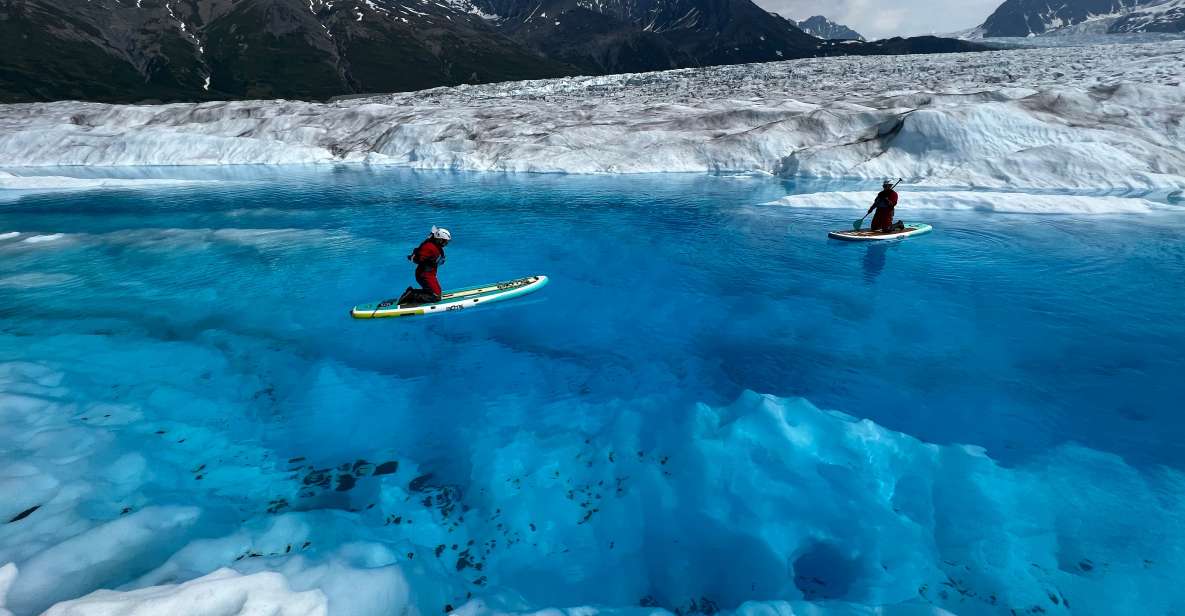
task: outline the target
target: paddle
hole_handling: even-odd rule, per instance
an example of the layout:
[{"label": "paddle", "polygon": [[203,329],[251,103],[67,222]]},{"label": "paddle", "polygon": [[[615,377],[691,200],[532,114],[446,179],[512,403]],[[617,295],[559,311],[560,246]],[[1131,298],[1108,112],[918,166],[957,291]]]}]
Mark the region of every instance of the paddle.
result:
[{"label": "paddle", "polygon": [[[860,231],[864,221],[871,212],[872,211],[868,211],[862,218],[858,220],[853,223],[853,231]],[[903,180],[903,178],[899,178],[896,183],[895,182],[889,190],[895,189]]]}]

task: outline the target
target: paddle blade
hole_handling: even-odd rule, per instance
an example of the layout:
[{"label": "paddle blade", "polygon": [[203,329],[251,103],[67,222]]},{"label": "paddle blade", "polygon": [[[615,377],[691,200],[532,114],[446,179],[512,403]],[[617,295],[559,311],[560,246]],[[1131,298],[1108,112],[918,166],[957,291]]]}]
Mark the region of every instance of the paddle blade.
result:
[{"label": "paddle blade", "polygon": [[854,231],[858,231],[861,229],[862,225],[864,219],[856,220],[853,224],[853,229]]}]

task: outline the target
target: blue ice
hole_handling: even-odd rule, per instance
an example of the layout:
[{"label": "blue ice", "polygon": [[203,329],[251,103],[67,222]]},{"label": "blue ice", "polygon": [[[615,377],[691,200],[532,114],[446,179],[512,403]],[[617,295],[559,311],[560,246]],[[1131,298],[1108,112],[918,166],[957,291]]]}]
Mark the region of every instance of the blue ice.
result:
[{"label": "blue ice", "polygon": [[[936,233],[890,246],[841,245],[824,237],[860,214],[758,205],[790,192],[836,188],[743,177],[553,177],[289,168],[185,172],[213,182],[147,189],[16,195],[0,201],[0,526],[0,609],[17,614],[246,613],[375,615],[641,614],[1168,614],[1184,611],[1185,501],[1178,378],[1185,366],[1180,308],[1185,302],[1185,225],[1179,213],[1090,218],[925,211]],[[434,223],[455,233],[441,281],[453,287],[542,273],[553,283],[538,295],[463,314],[382,322],[352,322],[348,307],[396,294],[412,281],[404,256]]]}]

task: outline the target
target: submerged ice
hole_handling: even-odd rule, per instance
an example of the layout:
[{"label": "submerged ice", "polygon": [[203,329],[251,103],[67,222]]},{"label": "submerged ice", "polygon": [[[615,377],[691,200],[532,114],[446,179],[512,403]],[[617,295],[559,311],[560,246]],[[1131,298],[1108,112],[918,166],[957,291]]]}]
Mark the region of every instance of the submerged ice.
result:
[{"label": "submerged ice", "polygon": [[[747,393],[728,406],[649,408],[646,400],[624,405],[610,422],[548,437],[526,430],[509,440],[479,434],[472,437],[464,485],[426,472],[413,461],[352,461],[321,470],[299,461],[272,460],[264,450],[234,443],[203,426],[164,420],[139,408],[94,402],[80,405],[64,395],[63,384],[80,376],[42,364],[7,362],[2,369],[6,409],[1,444],[22,462],[3,467],[6,520],[35,509],[0,530],[0,559],[13,562],[4,607],[16,614],[34,614],[60,600],[47,614],[254,614],[265,605],[279,614],[397,615],[454,612],[473,615],[530,612],[548,606],[594,605],[607,612],[667,609],[684,612],[861,614],[861,605],[896,605],[884,613],[1031,614],[1171,613],[1184,598],[1173,586],[1183,570],[1182,476],[1174,471],[1140,473],[1115,456],[1068,445],[1016,468],[1004,468],[974,447],[933,445],[839,413],[823,411],[806,401]],[[186,500],[179,487],[215,495],[227,508],[153,503]]]},{"label": "submerged ice", "polygon": [[116,106],[73,102],[0,106],[0,167],[78,165],[199,165],[361,162],[441,169],[591,173],[754,171],[802,177],[899,177],[936,186],[1026,189],[1112,189],[1168,192],[1185,188],[1183,131],[1185,40],[1165,43],[1022,49],[975,54],[810,59],[767,64],[445,88],[321,104],[286,101],[257,101],[149,106]]},{"label": "submerged ice", "polygon": [[[70,616],[183,614],[396,616],[548,614],[625,616],[726,613],[747,616],[838,615],[1169,614],[1185,605],[1177,580],[1185,570],[1185,483],[1171,410],[1182,333],[1173,320],[1181,304],[1178,210],[1138,199],[937,191],[910,194],[942,233],[889,248],[829,244],[818,230],[858,216],[869,196],[859,192],[799,194],[764,207],[790,184],[739,178],[629,178],[426,174],[400,170],[341,169],[282,173],[269,180],[24,196],[0,205],[0,614]],[[406,230],[446,215],[457,238],[445,276],[459,285],[538,271],[556,280],[538,299],[432,320],[362,325],[348,321],[346,308],[403,286],[403,243],[421,238]],[[1093,213],[1126,209],[1140,217],[1035,217],[1014,212]]]}]

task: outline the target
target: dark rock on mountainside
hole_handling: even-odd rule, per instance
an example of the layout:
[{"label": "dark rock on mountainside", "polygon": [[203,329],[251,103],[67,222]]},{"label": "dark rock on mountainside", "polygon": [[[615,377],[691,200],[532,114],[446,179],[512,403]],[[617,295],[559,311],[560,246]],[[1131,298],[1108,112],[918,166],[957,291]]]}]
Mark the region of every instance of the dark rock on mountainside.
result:
[{"label": "dark rock on mountainside", "polygon": [[70,98],[106,101],[150,99],[171,100],[284,97],[317,99],[345,93],[409,90],[462,83],[545,77],[574,73],[574,68],[538,55],[506,37],[482,17],[437,2],[405,3],[389,0],[330,2],[315,0],[0,0],[0,100],[7,102]]},{"label": "dark rock on mountainside", "polygon": [[989,37],[1023,37],[1042,34],[1054,29],[1080,23],[1095,15],[1104,15],[1118,12],[1129,6],[1137,4],[1137,0],[1005,0],[981,26],[982,34]]},{"label": "dark rock on mountainside", "polygon": [[1109,32],[1116,33],[1151,32],[1164,33],[1178,33],[1185,32],[1185,0],[1168,0],[1139,7],[1127,12],[1110,25]]},{"label": "dark rock on mountainside", "polygon": [[501,16],[500,29],[535,50],[588,71],[613,72],[668,69],[680,67],[767,61],[808,55],[816,49],[818,41],[802,32],[791,22],[758,7],[749,0],[611,0],[594,3],[581,0],[474,0],[481,11]]},{"label": "dark rock on mountainside", "polygon": [[1103,33],[1162,32],[1185,32],[1185,0],[1005,0],[975,33],[987,37],[1023,37],[1068,31]]},{"label": "dark rock on mountainside", "polygon": [[588,74],[634,72],[843,54],[924,53],[980,49],[973,44],[925,38],[839,45],[806,34],[792,22],[760,8],[750,0],[369,0],[0,0],[0,102],[76,99],[115,102],[281,98],[320,99],[353,94],[416,90],[438,86]]},{"label": "dark rock on mountainside", "polygon": [[817,15],[795,23],[798,27],[808,34],[824,40],[853,40],[864,41],[865,39],[860,33],[845,25],[837,23],[821,15]]},{"label": "dark rock on mountainside", "polygon": [[127,92],[136,92],[141,97],[168,97],[185,90],[200,88],[204,79],[199,65],[190,50],[192,44],[177,27],[164,27],[155,12],[122,11],[117,15],[106,8],[84,2],[60,2],[44,3],[37,0],[0,0],[0,91],[5,101],[39,100],[49,98],[90,98],[102,100],[116,98]]},{"label": "dark rock on mountainside", "polygon": [[[921,54],[956,53],[982,51],[990,48],[954,39],[931,36],[919,36],[906,38],[898,37],[883,39],[859,45],[860,55],[898,55]],[[836,42],[832,41],[830,48],[849,48],[854,45],[849,42]]]},{"label": "dark rock on mountainside", "polygon": [[510,37],[547,56],[591,72],[629,72],[687,67],[758,62],[829,55],[856,54],[908,53],[932,53],[940,51],[970,51],[984,48],[959,41],[936,43],[932,36],[873,46],[856,41],[838,46],[802,31],[794,22],[762,9],[749,0],[597,0],[473,0],[484,13],[500,15],[499,27]]}]

